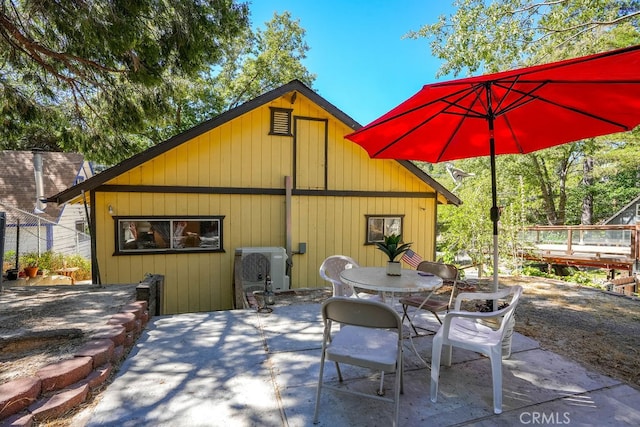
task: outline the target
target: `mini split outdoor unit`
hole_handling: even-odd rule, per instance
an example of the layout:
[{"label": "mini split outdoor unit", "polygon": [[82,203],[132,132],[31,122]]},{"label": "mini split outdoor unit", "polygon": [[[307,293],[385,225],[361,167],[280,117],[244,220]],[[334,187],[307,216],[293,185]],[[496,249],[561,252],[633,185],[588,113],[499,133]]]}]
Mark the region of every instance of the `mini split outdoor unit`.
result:
[{"label": "mini split outdoor unit", "polygon": [[[242,247],[236,249],[236,253],[241,253],[243,260],[248,254],[257,253],[264,255],[269,260],[270,268],[269,274],[273,283],[273,291],[290,290],[290,278],[286,274],[286,264],[287,256],[285,248],[281,247]],[[243,287],[245,291],[258,290],[263,290],[265,285],[264,280],[260,281],[243,281]]]}]

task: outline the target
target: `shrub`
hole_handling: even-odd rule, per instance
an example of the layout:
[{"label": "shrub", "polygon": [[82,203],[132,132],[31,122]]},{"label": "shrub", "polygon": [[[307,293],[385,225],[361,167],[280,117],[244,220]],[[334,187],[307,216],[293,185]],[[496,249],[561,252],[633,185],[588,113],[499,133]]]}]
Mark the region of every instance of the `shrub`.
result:
[{"label": "shrub", "polygon": [[66,267],[77,267],[78,269],[74,274],[75,280],[86,280],[91,279],[91,265],[90,261],[81,256],[76,254],[70,255],[64,255],[60,253],[56,253],[51,251],[46,251],[39,255],[35,252],[26,253],[20,256],[20,264],[21,268],[34,263],[44,272],[50,274]]},{"label": "shrub", "polygon": [[599,276],[597,272],[591,272],[585,271],[575,268],[561,269],[562,275],[558,275],[546,272],[534,266],[529,265],[523,267],[522,272],[523,275],[537,277],[543,277],[570,282],[597,288],[603,288],[599,282]]},{"label": "shrub", "polygon": [[79,269],[74,275],[76,280],[87,280],[91,279],[91,264],[89,260],[79,255],[75,254],[65,256],[64,260],[66,261],[67,266],[72,267],[78,267]]},{"label": "shrub", "polygon": [[36,252],[29,252],[21,255],[19,259],[19,264],[21,268],[34,267],[40,267],[40,255]]}]

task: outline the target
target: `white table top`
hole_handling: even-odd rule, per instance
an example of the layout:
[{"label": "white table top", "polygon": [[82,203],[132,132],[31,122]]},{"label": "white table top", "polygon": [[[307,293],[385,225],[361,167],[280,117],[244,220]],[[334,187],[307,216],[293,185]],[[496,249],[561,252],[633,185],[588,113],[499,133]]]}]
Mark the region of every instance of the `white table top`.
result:
[{"label": "white table top", "polygon": [[[416,292],[432,291],[442,286],[442,279],[434,275],[419,275],[417,270],[401,269],[401,276],[387,276],[385,267],[361,267],[357,268],[347,269],[341,272],[340,276],[343,281],[353,287],[383,292],[392,292],[390,293],[403,292],[407,293]],[[423,274],[427,273],[419,272]]]}]

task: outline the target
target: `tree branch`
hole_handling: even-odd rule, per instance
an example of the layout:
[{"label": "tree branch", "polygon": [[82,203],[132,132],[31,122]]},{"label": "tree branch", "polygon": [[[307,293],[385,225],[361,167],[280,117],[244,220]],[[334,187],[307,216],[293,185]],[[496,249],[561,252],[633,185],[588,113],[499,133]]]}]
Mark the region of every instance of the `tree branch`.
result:
[{"label": "tree branch", "polygon": [[[105,66],[95,61],[74,55],[59,52],[49,49],[26,36],[14,25],[6,14],[0,12],[0,24],[6,31],[7,36],[11,36],[14,40],[7,40],[15,47],[21,47],[23,52],[31,52],[30,57],[43,66],[45,61],[42,57],[47,57],[61,62],[74,73],[86,77],[88,76],[72,63],[75,62],[79,63],[102,72],[113,73],[124,73],[125,69],[119,69]],[[48,67],[47,71],[52,71]]]},{"label": "tree branch", "polygon": [[640,16],[640,10],[635,12],[631,13],[610,21],[593,21],[581,23],[568,28],[556,29],[544,27],[540,27],[541,30],[552,33],[560,33],[572,31],[578,29],[585,27],[590,27],[592,28],[600,26],[610,26],[615,25],[625,20],[630,19],[636,16]]}]

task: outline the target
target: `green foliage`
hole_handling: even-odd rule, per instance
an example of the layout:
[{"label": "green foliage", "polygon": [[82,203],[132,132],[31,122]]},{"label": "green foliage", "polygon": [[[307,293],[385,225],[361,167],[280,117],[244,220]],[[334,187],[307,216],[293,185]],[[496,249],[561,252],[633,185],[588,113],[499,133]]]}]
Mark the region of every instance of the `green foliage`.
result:
[{"label": "green foliage", "polygon": [[45,251],[40,256],[40,268],[47,271],[51,272],[57,269],[62,268],[64,256],[62,254],[49,251]]},{"label": "green foliage", "polygon": [[[14,8],[7,12],[8,21],[0,21],[0,30],[19,21],[24,32],[44,32],[47,36],[38,41],[52,51],[72,50],[59,58],[42,55],[38,61],[23,53],[20,45],[10,36],[0,39],[0,60],[9,61],[0,73],[0,108],[4,123],[0,130],[0,149],[29,150],[36,146],[50,151],[73,151],[83,153],[88,159],[107,164],[115,164],[248,100],[294,79],[300,79],[310,87],[315,79],[302,64],[309,48],[304,39],[305,31],[287,12],[277,15],[254,33],[249,26],[247,4],[230,0],[198,2],[162,0],[158,2],[146,0],[120,7],[91,7],[90,3],[74,4],[60,13],[68,21],[60,20],[55,2],[45,1],[37,12],[38,20],[31,16],[32,3],[13,1]],[[64,72],[66,79],[56,78]]]},{"label": "green foliage", "polygon": [[436,22],[427,24],[405,36],[414,39],[429,38],[432,55],[444,61],[437,75],[489,72],[499,71],[521,65],[549,62],[558,59],[582,55],[636,44],[640,41],[638,32],[640,17],[638,10],[640,6],[637,0],[566,0],[533,3],[527,0],[500,0],[488,2],[484,0],[455,0],[454,5],[455,12],[450,16],[440,16]]},{"label": "green foliage", "polygon": [[15,250],[7,250],[9,251],[5,251],[3,261],[6,263],[11,263],[15,262],[16,253]]},{"label": "green foliage", "polygon": [[56,253],[51,251],[46,251],[39,255],[36,251],[22,254],[19,259],[19,264],[21,269],[29,266],[34,267],[38,267],[49,274],[55,274],[56,271],[67,267],[77,267],[78,269],[74,274],[75,280],[86,280],[91,279],[91,266],[90,261],[81,256],[76,254],[72,255],[64,255],[60,253]]},{"label": "green foliage", "polygon": [[274,13],[272,20],[265,24],[265,30],[257,29],[254,33],[247,29],[242,37],[236,39],[226,47],[229,54],[223,63],[220,72],[210,80],[211,90],[221,96],[225,101],[225,109],[229,109],[254,98],[267,91],[275,88],[294,79],[299,79],[310,87],[316,78],[302,64],[309,48],[304,39],[305,31],[300,25],[299,20],[292,20],[289,11],[279,15]]},{"label": "green foliage", "polygon": [[0,94],[3,125],[0,129],[1,148],[21,148],[25,145],[60,151],[80,151],[93,160],[114,162],[148,147],[154,141],[133,137],[146,129],[161,126],[166,117],[176,117],[176,101],[188,98],[184,83],[207,73],[224,55],[223,46],[248,26],[248,5],[230,0],[192,2],[194,1],[145,0],[133,2],[66,2],[63,7],[59,1],[49,0],[36,1],[10,0],[0,5],[0,60],[4,64],[0,73]]},{"label": "green foliage", "polygon": [[168,118],[159,128],[148,127],[144,134],[148,139],[157,142],[168,138],[197,124],[292,80],[296,78],[311,87],[316,77],[310,73],[302,63],[309,48],[304,40],[305,30],[286,12],[281,15],[275,14],[272,20],[265,23],[266,30],[257,29],[254,33],[249,27],[245,27],[238,35],[221,46],[224,52],[218,64],[212,65],[211,69],[194,80],[181,82],[181,96],[174,99],[177,114]]},{"label": "green foliage", "polygon": [[[466,178],[458,190],[458,195],[464,203],[458,207],[446,205],[438,208],[439,236],[437,243],[437,251],[442,254],[443,259],[455,260],[456,255],[464,252],[471,258],[473,264],[483,266],[492,250],[492,223],[490,219],[489,212],[491,205],[491,188],[488,161],[485,157],[456,162],[456,166],[467,172],[474,173],[473,177]],[[443,175],[442,182],[446,179],[451,179]]]},{"label": "green foliage", "polygon": [[522,274],[526,276],[539,277],[544,277],[549,278],[556,277],[553,275],[543,271],[538,268],[531,266],[524,266],[522,270]]},{"label": "green foliage", "polygon": [[76,254],[76,255],[64,255],[64,261],[68,267],[78,267],[78,271],[73,274],[76,280],[91,280],[91,264],[89,260],[81,256]]},{"label": "green foliage", "polygon": [[410,249],[411,243],[402,243],[402,235],[391,234],[384,237],[384,241],[376,243],[377,248],[387,255],[388,259],[392,262],[397,260],[396,259]]},{"label": "green foliage", "polygon": [[[633,45],[640,43],[640,3],[636,0],[567,0],[533,3],[523,0],[459,0],[454,2],[455,12],[406,35],[410,38],[429,38],[432,55],[444,60],[438,76],[499,71],[534,64],[548,62]],[[640,128],[630,132],[581,141],[525,155],[500,156],[496,159],[498,203],[501,211],[499,249],[500,261],[517,270],[519,263],[519,230],[528,225],[596,223],[609,217],[640,193],[640,166],[637,161],[640,154]],[[488,216],[491,199],[488,159],[468,159],[454,162],[454,166],[476,175],[465,179],[455,193],[464,202],[459,208],[443,207],[438,209],[439,229],[438,251],[449,260],[465,250],[479,266],[489,262],[492,249],[491,224]],[[424,169],[442,183],[450,182],[443,165],[425,165]],[[551,117],[540,126],[554,126]],[[590,161],[592,168],[584,167]]]},{"label": "green foliage", "polygon": [[604,279],[604,275],[602,272],[581,270],[576,268],[566,271],[565,274],[559,275],[543,271],[539,268],[531,265],[525,265],[522,269],[522,274],[526,276],[538,277],[542,277],[565,281],[596,288],[602,289],[602,283]]},{"label": "green foliage", "polygon": [[29,267],[39,267],[40,263],[40,257],[38,253],[36,252],[32,252],[28,253],[25,253],[21,255],[19,260],[19,264],[22,268]]}]

